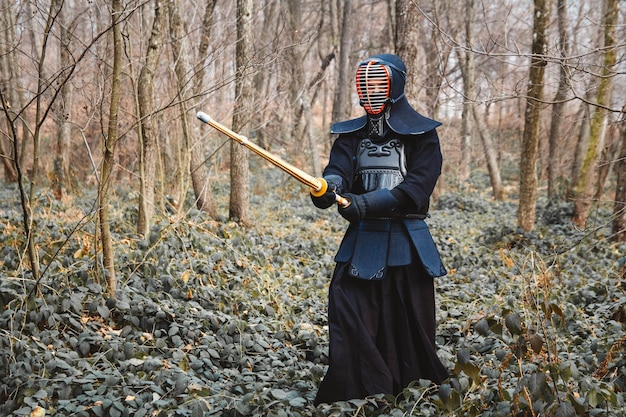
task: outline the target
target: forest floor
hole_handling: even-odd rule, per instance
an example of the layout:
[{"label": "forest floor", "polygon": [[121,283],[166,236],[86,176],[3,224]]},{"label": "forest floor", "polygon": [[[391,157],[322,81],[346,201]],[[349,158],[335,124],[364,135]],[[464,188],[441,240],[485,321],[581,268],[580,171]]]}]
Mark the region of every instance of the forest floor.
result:
[{"label": "forest floor", "polygon": [[[254,224],[247,229],[225,219],[212,220],[192,208],[181,217],[172,212],[162,216],[145,240],[135,235],[136,197],[132,192],[117,190],[111,208],[118,287],[116,299],[107,299],[98,245],[92,192],[58,202],[46,193],[38,196],[35,213],[35,238],[39,248],[42,279],[34,283],[24,261],[23,232],[18,192],[15,186],[3,184],[0,190],[0,416],[248,416],[436,416],[529,416],[626,415],[626,276],[626,245],[610,242],[611,205],[596,207],[586,230],[578,230],[570,223],[571,204],[539,200],[536,230],[527,234],[516,229],[516,201],[494,202],[487,193],[445,193],[433,205],[428,222],[449,274],[436,280],[438,354],[452,376],[441,387],[417,380],[396,397],[385,395],[315,407],[312,402],[327,363],[328,336],[326,318],[328,286],[334,265],[333,258],[347,223],[334,211],[313,208],[303,187],[271,171],[268,175],[279,187],[250,196]],[[226,213],[225,190],[221,190],[220,211]]]}]

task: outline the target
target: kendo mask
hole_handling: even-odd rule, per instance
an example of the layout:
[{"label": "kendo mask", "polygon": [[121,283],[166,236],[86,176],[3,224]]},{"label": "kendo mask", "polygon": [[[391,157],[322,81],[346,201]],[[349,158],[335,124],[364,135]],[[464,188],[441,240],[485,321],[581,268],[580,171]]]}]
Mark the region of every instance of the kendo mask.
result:
[{"label": "kendo mask", "polygon": [[377,54],[359,63],[356,74],[356,87],[361,106],[365,108],[366,114],[357,118],[334,123],[331,127],[331,133],[347,133],[366,128],[369,137],[373,140],[378,141],[390,131],[400,135],[417,135],[433,130],[442,124],[420,114],[411,107],[404,93],[406,80],[406,67],[404,63],[396,54]]},{"label": "kendo mask", "polygon": [[385,120],[385,115],[396,100],[404,96],[404,87],[406,79],[406,68],[404,64],[397,56],[390,54],[380,54],[367,59],[358,66],[356,74],[356,86],[361,106],[363,106],[368,116],[369,124],[368,129],[371,138],[375,140],[384,137],[388,129]]}]

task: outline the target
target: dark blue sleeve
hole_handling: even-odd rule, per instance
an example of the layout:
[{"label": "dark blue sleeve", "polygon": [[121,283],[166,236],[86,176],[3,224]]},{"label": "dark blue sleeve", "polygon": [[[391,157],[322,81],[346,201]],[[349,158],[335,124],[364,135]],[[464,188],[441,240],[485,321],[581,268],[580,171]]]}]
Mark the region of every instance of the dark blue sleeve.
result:
[{"label": "dark blue sleeve", "polygon": [[421,135],[405,137],[405,141],[407,162],[407,175],[402,183],[395,187],[402,191],[410,198],[417,208],[417,212],[425,214],[428,212],[429,200],[436,184],[437,180],[441,173],[442,157],[438,135],[435,129]]},{"label": "dark blue sleeve", "polygon": [[347,135],[341,134],[335,141],[332,146],[329,158],[329,162],[323,173],[324,176],[331,175],[338,175],[344,180],[343,189],[348,192],[351,190],[354,180],[356,163],[355,162],[356,149],[359,139],[351,135]]}]

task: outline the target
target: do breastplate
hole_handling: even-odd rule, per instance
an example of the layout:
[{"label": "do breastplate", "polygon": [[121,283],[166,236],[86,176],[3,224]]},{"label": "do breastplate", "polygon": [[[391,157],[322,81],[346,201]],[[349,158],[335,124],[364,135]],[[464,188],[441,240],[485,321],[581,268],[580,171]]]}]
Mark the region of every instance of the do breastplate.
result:
[{"label": "do breastplate", "polygon": [[368,138],[361,140],[358,148],[356,158],[356,176],[357,182],[361,182],[362,186],[362,192],[368,192],[383,189],[393,189],[404,180],[406,173],[406,163],[404,145],[402,141],[396,138],[391,139],[383,142],[375,142]]}]

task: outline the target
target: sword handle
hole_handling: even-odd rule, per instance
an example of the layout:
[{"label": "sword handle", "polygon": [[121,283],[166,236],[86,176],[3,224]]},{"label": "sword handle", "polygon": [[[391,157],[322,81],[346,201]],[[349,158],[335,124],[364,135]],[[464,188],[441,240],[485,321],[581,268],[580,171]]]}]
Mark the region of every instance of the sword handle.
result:
[{"label": "sword handle", "polygon": [[339,195],[340,194],[335,194],[337,203],[339,205],[343,208],[347,208],[351,203],[352,202],[348,199]]}]

